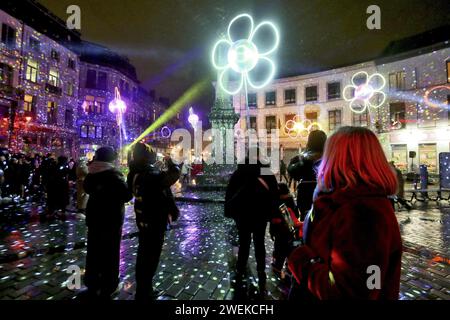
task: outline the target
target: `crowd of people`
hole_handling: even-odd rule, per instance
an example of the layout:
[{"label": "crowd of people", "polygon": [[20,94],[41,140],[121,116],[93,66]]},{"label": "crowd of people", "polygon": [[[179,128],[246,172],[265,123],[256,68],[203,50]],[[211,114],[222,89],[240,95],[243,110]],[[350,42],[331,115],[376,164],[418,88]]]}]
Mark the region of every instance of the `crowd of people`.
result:
[{"label": "crowd of people", "polygon": [[[257,152],[249,152],[254,158],[247,157],[230,178],[225,197],[224,215],[235,221],[239,237],[239,248],[236,266],[236,286],[245,287],[251,243],[253,239],[259,292],[264,297],[266,293],[266,239],[267,225],[274,244],[272,267],[274,273],[287,272],[292,280],[289,298],[293,300],[338,299],[398,299],[399,290],[402,243],[391,197],[399,193],[400,178],[385,156],[377,137],[369,129],[357,127],[342,127],[328,139],[324,132],[319,130],[311,132],[305,149],[284,166],[281,176],[286,182],[279,182],[261,160]],[[3,152],[0,159],[0,171],[2,194],[11,197],[46,196],[47,205],[46,217],[64,218],[72,184],[79,212],[85,213],[88,234],[85,281],[87,289],[79,294],[80,299],[109,299],[119,285],[120,247],[125,206],[133,197],[139,241],[136,264],[136,300],[154,299],[158,293],[152,282],[158,266],[168,224],[177,219],[179,212],[170,188],[180,177],[185,184],[191,167],[180,168],[167,156],[163,162],[157,160],[156,153],[147,144],[139,143],[134,146],[129,162],[129,172],[127,177],[115,166],[118,154],[110,147],[99,147],[92,162],[70,160],[65,157],[12,155]],[[379,272],[375,286],[369,285],[369,272],[375,266]],[[292,193],[289,185],[292,179],[296,183],[296,198]]]},{"label": "crowd of people", "polygon": [[0,153],[0,206],[12,204],[27,200],[32,200],[36,202],[46,202],[46,209],[41,216],[43,219],[48,218],[56,218],[65,219],[66,215],[66,209],[73,198],[79,212],[82,213],[85,206],[83,203],[83,192],[76,192],[77,182],[83,179],[83,172],[87,173],[86,161],[82,158],[77,162],[64,156],[57,157],[53,154],[49,153],[45,155],[40,154],[28,155],[21,153],[9,153],[7,149],[3,149]]},{"label": "crowd of people", "polygon": [[[244,287],[250,244],[253,237],[260,295],[265,295],[266,278],[265,261],[266,257],[265,242],[266,227],[270,222],[270,234],[275,241],[272,268],[277,273],[286,263],[292,282],[289,299],[307,301],[322,299],[398,299],[399,291],[402,248],[399,226],[395,216],[392,197],[398,193],[399,182],[396,171],[388,162],[376,135],[368,129],[359,127],[343,127],[327,139],[326,134],[320,130],[310,133],[305,150],[284,168],[297,183],[296,204],[292,199],[288,186],[284,183],[277,184],[275,175],[267,175],[267,167],[264,171],[261,159],[247,159],[245,164],[241,164],[231,177],[226,193],[225,216],[234,219],[239,233],[239,250],[236,271],[236,282]],[[379,270],[378,274],[373,275],[370,270]],[[281,177],[286,179],[285,172],[281,172]]]}]

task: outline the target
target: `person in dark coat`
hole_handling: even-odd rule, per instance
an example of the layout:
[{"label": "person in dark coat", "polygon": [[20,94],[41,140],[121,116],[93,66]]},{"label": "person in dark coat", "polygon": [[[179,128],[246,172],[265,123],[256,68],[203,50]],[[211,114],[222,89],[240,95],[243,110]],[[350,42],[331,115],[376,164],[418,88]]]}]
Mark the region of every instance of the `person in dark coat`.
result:
[{"label": "person in dark coat", "polygon": [[[274,239],[274,248],[272,256],[272,269],[276,274],[280,275],[286,259],[291,251],[292,246],[294,241],[300,239],[300,235],[299,231],[302,225],[299,219],[299,213],[297,207],[286,183],[278,183],[279,195],[279,199],[278,206],[279,208],[270,222],[270,234],[273,241]],[[294,233],[289,227],[285,219],[282,215],[280,208],[281,205],[285,205],[290,218],[293,223]]]},{"label": "person in dark coat", "polygon": [[68,174],[67,157],[59,156],[57,162],[51,161],[48,168],[47,187],[47,214],[49,218],[55,216],[62,219],[65,219],[65,214],[66,208],[69,203],[69,187]]},{"label": "person in dark coat", "polygon": [[134,207],[136,215],[136,221],[139,232],[139,244],[136,263],[136,289],[135,300],[148,300],[156,298],[158,292],[153,289],[153,279],[158,266],[168,224],[177,219],[179,214],[170,187],[180,178],[180,168],[167,156],[164,160],[167,170],[162,170],[155,166],[156,158],[156,154],[147,144],[139,143],[134,146],[133,155],[133,159],[130,165],[130,170],[127,179],[129,190],[132,190],[135,197],[135,203]]},{"label": "person in dark coat", "polygon": [[397,180],[387,161],[381,146],[375,134],[367,128],[355,127],[343,127],[331,136],[326,145],[322,161],[318,173],[318,182],[313,209],[306,218],[304,224],[304,237],[305,245],[298,248],[290,255],[288,265],[301,289],[297,297],[304,301],[310,299],[372,299],[377,300],[398,299],[401,267],[402,242],[398,223],[388,197],[396,193]]},{"label": "person in dark coat", "polygon": [[244,164],[239,164],[237,170],[232,174],[226,190],[225,203],[225,216],[231,217],[235,220],[238,231],[239,239],[239,249],[236,270],[238,280],[243,279],[246,273],[252,237],[254,245],[260,292],[262,296],[265,292],[266,279],[265,266],[266,251],[265,248],[265,239],[267,224],[278,209],[277,205],[278,197],[278,187],[276,178],[272,173],[268,175],[269,168],[264,167],[258,159],[249,160],[248,157]]},{"label": "person in dark coat", "polygon": [[114,166],[117,156],[116,152],[110,147],[101,147],[96,151],[94,160],[88,167],[89,172],[84,180],[84,190],[89,196],[86,211],[86,223],[88,231],[85,282],[88,289],[86,293],[87,297],[94,298],[109,299],[118,286],[119,280],[120,247],[125,208],[124,203],[130,201],[132,197],[122,173]]},{"label": "person in dark coat", "polygon": [[300,155],[293,158],[288,167],[288,172],[291,178],[299,182],[297,188],[297,205],[301,215],[301,220],[303,221],[307,213],[311,208],[313,195],[316,185],[316,172],[322,156],[324,146],[327,138],[325,133],[320,130],[315,130],[310,133],[306,148]]}]

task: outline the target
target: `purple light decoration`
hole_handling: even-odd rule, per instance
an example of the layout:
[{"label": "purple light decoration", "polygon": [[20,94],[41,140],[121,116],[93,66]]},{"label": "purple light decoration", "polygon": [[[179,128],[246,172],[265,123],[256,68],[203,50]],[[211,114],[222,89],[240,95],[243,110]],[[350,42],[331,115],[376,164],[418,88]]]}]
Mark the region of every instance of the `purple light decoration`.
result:
[{"label": "purple light decoration", "polygon": [[198,115],[194,113],[193,109],[194,108],[190,107],[189,112],[188,122],[190,123],[194,130],[195,131],[197,130],[199,119]]},{"label": "purple light decoration", "polygon": [[117,124],[119,126],[119,130],[120,152],[120,156],[121,154],[120,160],[122,163],[122,156],[123,136],[126,140],[128,138],[127,137],[125,129],[124,130],[123,115],[127,108],[126,104],[125,103],[121,98],[120,92],[118,88],[116,86],[115,89],[115,98],[110,102],[108,107],[109,107],[110,112],[116,114],[116,118]]}]

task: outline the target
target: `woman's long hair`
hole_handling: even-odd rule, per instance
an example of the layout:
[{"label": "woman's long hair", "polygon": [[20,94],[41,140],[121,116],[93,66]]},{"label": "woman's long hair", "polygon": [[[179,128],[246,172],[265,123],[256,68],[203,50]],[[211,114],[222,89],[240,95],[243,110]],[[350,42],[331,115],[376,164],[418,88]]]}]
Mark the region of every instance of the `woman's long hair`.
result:
[{"label": "woman's long hair", "polygon": [[318,180],[319,188],[323,190],[331,190],[351,188],[356,188],[360,185],[365,185],[373,187],[378,190],[382,191],[387,195],[392,195],[396,193],[397,183],[396,177],[388,162],[380,144],[375,134],[367,128],[357,127],[342,127],[327,140],[321,164],[318,170]]}]

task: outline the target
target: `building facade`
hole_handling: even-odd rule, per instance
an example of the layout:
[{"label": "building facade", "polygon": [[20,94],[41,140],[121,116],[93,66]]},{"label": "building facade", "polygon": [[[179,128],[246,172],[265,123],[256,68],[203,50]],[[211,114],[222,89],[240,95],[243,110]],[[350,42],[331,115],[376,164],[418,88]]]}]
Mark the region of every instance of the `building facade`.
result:
[{"label": "building facade", "polygon": [[[430,173],[438,173],[438,153],[450,151],[450,118],[448,109],[450,72],[450,50],[448,41],[436,45],[407,52],[382,59],[316,73],[292,77],[276,79],[263,90],[250,91],[247,97],[243,94],[238,94],[233,97],[234,110],[241,116],[234,129],[247,129],[247,103],[249,108],[250,127],[254,129],[280,130],[281,157],[287,162],[306,146],[308,131],[321,128],[329,135],[342,126],[365,126],[376,132],[388,158],[394,161],[405,172],[417,169],[417,165],[426,164]],[[386,95],[386,101],[378,108],[367,108],[365,112],[355,113],[349,107],[349,102],[344,99],[343,91],[346,86],[352,84],[352,76],[359,72],[366,72],[369,76],[375,73],[381,74],[387,82],[383,90]],[[297,123],[302,129],[298,131],[294,130],[293,123]],[[416,158],[410,158],[410,151],[416,152]]]},{"label": "building facade", "polygon": [[61,44],[11,16],[4,11],[0,11],[1,41],[0,63],[2,88],[0,92],[2,120],[1,135],[1,142],[3,146],[8,147],[13,151],[30,152],[53,152],[75,156],[76,152],[76,137],[75,120],[77,116],[79,69],[79,63],[77,54]]}]

